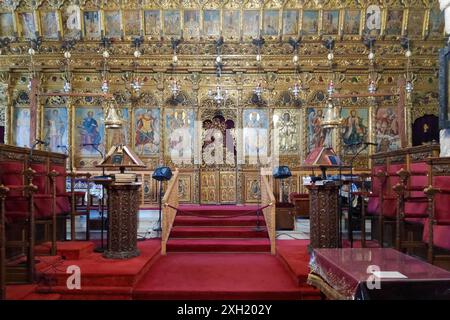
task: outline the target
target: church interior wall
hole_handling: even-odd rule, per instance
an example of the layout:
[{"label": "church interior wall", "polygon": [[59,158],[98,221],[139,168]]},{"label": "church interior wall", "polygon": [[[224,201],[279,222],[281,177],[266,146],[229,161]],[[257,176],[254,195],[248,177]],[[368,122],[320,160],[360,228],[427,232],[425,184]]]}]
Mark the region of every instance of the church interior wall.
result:
[{"label": "church interior wall", "polygon": [[[7,1],[0,5],[1,37],[0,57],[0,123],[5,129],[5,143],[23,146],[27,143],[26,128],[30,99],[28,85],[30,72],[29,37],[34,30],[43,39],[33,59],[33,71],[38,79],[40,92],[61,92],[64,84],[64,61],[62,44],[74,41],[70,62],[72,92],[100,92],[105,60],[102,56],[102,35],[112,39],[106,68],[109,84],[126,125],[120,134],[109,132],[103,127],[104,107],[100,98],[38,96],[38,124],[35,136],[49,142],[49,150],[60,144],[69,146],[73,169],[81,172],[94,170],[100,158],[95,150],[81,147],[80,128],[91,113],[99,125],[99,133],[95,138],[100,140],[103,151],[116,142],[130,144],[150,169],[138,173],[144,184],[142,199],[143,203],[155,203],[157,186],[151,178],[151,170],[160,164],[180,167],[180,202],[199,202],[204,197],[212,202],[258,202],[258,165],[250,164],[245,156],[246,141],[243,132],[236,139],[237,164],[218,169],[200,164],[174,164],[170,156],[169,136],[177,117],[199,137],[192,125],[217,113],[233,120],[237,128],[245,128],[250,118],[258,119],[269,132],[267,146],[271,151],[273,146],[272,133],[281,130],[279,163],[290,167],[293,173],[290,183],[291,191],[304,192],[302,177],[311,174],[300,166],[313,147],[323,145],[325,138],[320,130],[318,115],[324,111],[329,80],[333,80],[336,93],[353,95],[367,92],[369,76],[375,79],[378,91],[394,95],[374,98],[356,97],[335,100],[341,109],[344,122],[356,115],[362,140],[377,142],[355,159],[355,171],[370,171],[370,154],[412,146],[412,125],[419,117],[438,114],[438,51],[444,44],[443,21],[438,2],[433,0],[385,1],[253,1],[79,1],[79,6],[62,1]],[[226,104],[218,106],[207,93],[216,86],[214,41],[221,35],[225,38],[221,53],[224,65],[220,83],[228,92]],[[398,109],[398,86],[405,78],[407,60],[400,40],[406,37],[410,40],[412,55],[411,71],[414,91],[406,96],[403,110]],[[331,135],[333,146],[346,163],[357,152],[349,144],[355,142],[343,128]],[[151,117],[152,143],[139,144],[139,119]],[[367,57],[370,51],[362,42],[369,36],[375,38],[375,62],[372,68]],[[292,63],[293,51],[287,40],[300,39],[298,73]],[[69,9],[78,8],[80,27],[71,29],[67,23]],[[255,58],[257,51],[252,42],[261,32],[266,42],[261,49],[262,60],[259,65]],[[143,35],[142,56],[137,59],[133,57],[132,38]],[[334,58],[331,66],[327,58],[328,51],[322,44],[325,39],[335,39]],[[173,104],[170,84],[175,79],[180,86],[182,99]],[[139,94],[130,88],[130,74],[138,74],[143,84]],[[253,90],[260,82],[264,88],[262,104],[252,102]],[[205,183],[213,190],[217,184],[230,185],[229,190],[203,195]],[[172,65],[173,51],[171,37],[184,39],[177,48],[178,64]],[[52,120],[58,122],[60,138],[51,139],[49,124]],[[303,86],[298,100],[289,90],[296,80]],[[8,21],[12,21],[12,27],[5,27]],[[235,194],[226,194],[233,189]]]}]

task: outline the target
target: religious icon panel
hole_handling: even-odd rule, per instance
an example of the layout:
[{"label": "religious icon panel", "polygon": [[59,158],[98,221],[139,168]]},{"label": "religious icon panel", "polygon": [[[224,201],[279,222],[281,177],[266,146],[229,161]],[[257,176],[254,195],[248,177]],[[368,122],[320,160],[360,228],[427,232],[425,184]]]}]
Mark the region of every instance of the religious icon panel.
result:
[{"label": "religious icon panel", "polygon": [[263,27],[264,33],[265,35],[274,36],[278,35],[279,29],[279,11],[277,10],[266,10],[265,12],[264,10],[263,21]]},{"label": "religious icon panel", "polygon": [[300,134],[300,118],[298,109],[276,109],[274,112],[274,126],[276,131],[277,137],[276,142],[274,142],[278,144],[278,149],[280,153],[285,154],[298,154],[300,151],[300,144],[299,140]]},{"label": "religious icon panel", "polygon": [[298,16],[299,18],[298,10],[284,10],[283,13],[283,35],[296,35],[298,32]]},{"label": "religious icon panel", "polygon": [[246,36],[253,37],[257,37],[259,33],[260,27],[260,11],[252,10],[245,10],[243,16],[243,35]]},{"label": "religious icon panel", "polygon": [[199,36],[200,34],[200,24],[199,20],[200,18],[199,11],[197,10],[185,10],[184,13],[184,24],[183,35],[187,38],[194,38]]},{"label": "religious icon panel", "polygon": [[397,116],[395,107],[385,107],[377,109],[375,119],[375,134],[377,146],[376,148],[376,152],[384,152],[398,150],[401,146],[401,142],[399,130],[398,116]]},{"label": "religious icon panel", "polygon": [[159,36],[161,32],[161,28],[160,11],[158,10],[145,10],[144,13],[145,35],[155,36]]},{"label": "religious icon panel", "polygon": [[165,35],[179,35],[181,31],[181,27],[180,26],[181,22],[180,13],[178,10],[168,10],[164,12],[164,27]]},{"label": "religious icon panel", "polygon": [[203,25],[204,33],[208,36],[218,36],[220,32],[220,11],[218,10],[205,10],[204,12],[203,21]]},{"label": "religious icon panel", "polygon": [[329,35],[333,35],[338,34],[339,30],[339,14],[340,14],[338,10],[327,10],[323,12],[323,27],[322,29],[324,34]]},{"label": "religious icon panel", "polygon": [[[341,134],[343,148],[344,154],[356,154],[367,140],[368,132],[368,120],[369,114],[368,109],[343,108],[342,112],[343,124]],[[363,152],[367,154],[367,149]]]},{"label": "religious icon panel", "polygon": [[269,156],[268,152],[269,148],[268,144],[269,138],[269,116],[267,110],[255,109],[245,109],[243,112],[243,134],[244,152],[244,156],[251,158],[257,161]]},{"label": "religious icon panel", "polygon": [[120,11],[104,11],[104,16],[105,34],[108,38],[109,37],[116,39],[120,38],[122,33],[121,30],[121,21]]},{"label": "religious icon panel", "polygon": [[14,27],[14,19],[12,14],[10,13],[0,13],[0,36],[3,37],[11,37],[13,36],[15,32]]},{"label": "religious icon panel", "polygon": [[30,109],[22,107],[15,107],[13,113],[13,129],[14,127],[13,133],[14,133],[13,137],[13,141],[16,146],[23,147],[30,147]]},{"label": "religious icon panel", "polygon": [[27,39],[35,38],[34,37],[37,30],[36,27],[34,14],[31,12],[23,12],[21,13],[20,14],[20,18],[22,30],[22,36]]},{"label": "religious icon panel", "polygon": [[135,133],[134,134],[134,143],[135,151],[138,155],[143,156],[157,156],[160,151],[160,143],[161,139],[160,132],[160,121],[161,117],[160,113],[160,109],[154,109],[138,108],[140,109],[135,109],[134,114],[135,119],[134,122]]},{"label": "religious icon panel", "polygon": [[68,121],[68,113],[66,107],[60,107],[58,108],[45,108],[44,115],[44,140],[48,143],[47,150],[54,152],[60,152],[65,153],[68,146],[68,134],[69,130]]},{"label": "religious icon panel", "polygon": [[315,11],[306,10],[305,12],[304,10],[303,17],[302,30],[305,34],[310,35],[317,34],[318,32],[318,25],[319,27],[318,18],[318,11],[313,10]]},{"label": "religious icon panel", "polygon": [[58,39],[59,35],[58,22],[58,13],[55,11],[46,11],[41,13],[41,26],[42,34],[45,39],[53,40]]},{"label": "religious icon panel", "polygon": [[137,36],[141,34],[141,28],[142,30],[141,22],[141,18],[140,11],[138,10],[125,10],[127,11],[123,11],[123,15],[124,27],[125,35],[130,36]]},{"label": "religious icon panel", "polygon": [[98,11],[88,11],[84,12],[84,33],[86,38],[89,39],[99,39],[101,36],[100,20],[100,16]]},{"label": "religious icon panel", "polygon": [[224,10],[223,13],[223,32],[224,36],[230,38],[235,38],[233,39],[239,38],[240,28],[240,19],[241,15],[239,10]]},{"label": "religious icon panel", "polygon": [[343,30],[344,34],[353,35],[359,34],[360,30],[361,18],[361,11],[359,10],[345,10],[344,19],[344,25]]},{"label": "religious icon panel", "polygon": [[77,153],[79,156],[96,157],[100,156],[99,150],[104,153],[105,149],[105,133],[103,109],[99,107],[81,107],[76,109],[75,116],[75,122],[74,133]]},{"label": "religious icon panel", "polygon": [[66,7],[62,12],[63,31],[65,39],[74,39],[78,40],[81,36],[81,19],[80,6],[72,4]]},{"label": "religious icon panel", "polygon": [[166,139],[165,144],[165,152],[167,156],[169,156],[171,161],[175,163],[187,163],[192,164],[193,162],[195,137],[195,132],[194,128],[195,124],[195,112],[191,109],[166,109],[165,114],[165,135]]},{"label": "religious icon panel", "polygon": [[306,133],[307,131],[307,150],[306,154],[308,155],[311,151],[317,148],[325,146],[330,144],[331,140],[331,135],[329,130],[322,128],[323,113],[323,109],[319,108],[308,108],[307,110]]}]

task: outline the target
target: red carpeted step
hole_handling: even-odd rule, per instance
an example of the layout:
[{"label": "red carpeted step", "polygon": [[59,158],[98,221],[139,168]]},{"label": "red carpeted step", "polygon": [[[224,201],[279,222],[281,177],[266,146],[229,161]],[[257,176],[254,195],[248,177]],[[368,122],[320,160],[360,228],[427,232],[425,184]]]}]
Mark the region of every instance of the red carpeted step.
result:
[{"label": "red carpeted step", "polygon": [[210,252],[212,253],[217,252],[270,252],[270,243],[269,239],[176,239],[170,238],[167,244],[167,252]]},{"label": "red carpeted step", "polygon": [[150,271],[135,287],[133,291],[133,299],[142,299],[213,300],[247,299],[252,300],[288,300],[317,299],[319,294],[310,287],[298,287],[291,279],[279,261],[273,256],[269,254],[252,254],[248,253],[236,254],[218,254],[174,253],[161,258]]},{"label": "red carpeted step", "polygon": [[[57,249],[57,254],[67,260],[78,260],[88,256],[93,252],[95,246],[93,242],[89,241],[65,241],[56,243]],[[51,249],[51,242],[48,242],[35,246],[35,255],[45,255],[50,253]]]},{"label": "red carpeted step", "polygon": [[212,216],[235,216],[256,214],[257,209],[258,211],[258,206],[247,206],[225,205],[180,205],[177,215],[189,215]]},{"label": "red carpeted step", "polygon": [[[177,215],[176,220],[175,218],[174,226],[256,226],[258,219],[256,216],[245,216],[233,218],[206,218],[190,216],[181,216]],[[264,227],[265,221],[261,215],[259,218],[259,224]]]},{"label": "red carpeted step", "polygon": [[299,240],[295,241],[289,240],[277,240],[277,256],[290,274],[294,280],[298,285],[305,285],[310,271],[309,264],[309,255],[307,247],[309,240]]},{"label": "red carpeted step", "polygon": [[171,238],[267,238],[268,236],[267,230],[265,227],[260,229],[263,231],[255,231],[253,227],[182,227],[178,226],[173,228],[170,235]]}]

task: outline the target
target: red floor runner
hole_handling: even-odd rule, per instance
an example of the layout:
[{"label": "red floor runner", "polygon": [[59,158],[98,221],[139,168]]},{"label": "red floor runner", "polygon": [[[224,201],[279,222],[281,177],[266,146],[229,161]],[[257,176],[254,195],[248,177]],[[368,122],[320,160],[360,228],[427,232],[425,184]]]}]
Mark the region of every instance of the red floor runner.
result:
[{"label": "red floor runner", "polygon": [[304,286],[300,287],[295,284],[287,271],[277,258],[269,254],[217,254],[173,253],[160,258],[148,273],[134,288],[133,299],[180,299],[197,300],[201,299],[212,300],[246,299],[253,300],[273,300],[290,300],[315,299],[319,297],[317,291],[311,287]]}]

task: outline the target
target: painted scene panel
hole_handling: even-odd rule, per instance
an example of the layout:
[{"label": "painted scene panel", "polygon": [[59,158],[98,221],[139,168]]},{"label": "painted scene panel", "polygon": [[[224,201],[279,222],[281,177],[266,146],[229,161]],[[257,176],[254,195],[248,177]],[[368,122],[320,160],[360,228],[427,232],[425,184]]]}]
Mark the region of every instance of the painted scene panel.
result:
[{"label": "painted scene panel", "polygon": [[13,15],[10,13],[0,13],[0,36],[3,37],[10,37],[14,36],[14,24]]},{"label": "painted scene panel", "polygon": [[195,124],[195,112],[190,109],[174,109],[170,110],[166,110],[165,116],[166,150],[166,154],[170,156],[173,162],[182,161],[191,161],[194,154],[194,148],[195,132],[194,128]]},{"label": "painted scene panel", "polygon": [[338,34],[339,30],[339,11],[337,10],[333,10],[331,11],[327,10],[323,12],[323,33],[329,35],[331,35]]},{"label": "painted scene panel", "polygon": [[148,109],[140,108],[135,110],[135,150],[138,155],[149,156],[154,156],[159,154],[160,150],[160,120],[161,118],[160,109]]},{"label": "painted scene panel", "polygon": [[50,11],[46,12],[41,13],[41,19],[42,33],[44,38],[55,40],[53,39],[58,39],[59,35],[58,31],[58,19],[57,12],[55,11]]},{"label": "painted scene panel", "polygon": [[159,10],[146,10],[148,11],[144,11],[144,15],[145,31],[146,35],[156,36],[160,35],[161,31],[161,27],[160,12]]},{"label": "painted scene panel", "polygon": [[225,37],[239,38],[240,30],[240,11],[238,10],[224,10],[223,15],[223,33]]},{"label": "painted scene panel", "polygon": [[283,35],[296,35],[298,32],[298,22],[299,14],[297,10],[287,10],[283,11]]},{"label": "painted scene panel", "polygon": [[[368,109],[354,109],[344,108],[342,111],[343,124],[342,131],[342,137],[343,149],[345,154],[355,154],[361,149],[362,143],[368,140],[368,118],[369,114]],[[367,149],[366,149],[364,153],[367,153]]]},{"label": "painted scene panel", "polygon": [[104,153],[105,149],[105,133],[103,109],[100,107],[86,108],[77,108],[75,114],[75,125],[74,132],[77,149],[79,155],[84,156],[97,157],[99,154],[95,147],[98,146],[98,149]]},{"label": "painted scene panel", "polygon": [[185,11],[184,12],[184,24],[183,35],[188,38],[198,37],[200,34],[200,14],[198,10],[187,10]]},{"label": "painted scene panel", "polygon": [[305,11],[304,10],[303,17],[302,29],[305,34],[310,34],[308,35],[317,34],[318,32],[318,11],[307,11],[309,10]]},{"label": "painted scene panel", "polygon": [[141,28],[142,30],[141,22],[141,18],[140,11],[138,10],[128,10],[123,12],[124,17],[123,17],[125,33],[128,36],[137,36],[141,34]]},{"label": "painted scene panel", "polygon": [[86,11],[88,12],[84,12],[84,27],[85,37],[88,39],[98,39],[101,37],[100,16],[99,12],[97,11]]},{"label": "painted scene panel", "polygon": [[274,125],[277,131],[278,136],[279,152],[286,154],[297,154],[299,151],[300,143],[299,139],[300,135],[299,124],[299,110],[295,109],[286,109],[282,110],[274,110]]},{"label": "painted scene panel", "polygon": [[259,35],[260,17],[260,13],[259,11],[251,10],[245,10],[243,16],[243,32],[244,36],[247,36],[256,37]]},{"label": "painted scene panel", "polygon": [[331,136],[329,130],[323,129],[321,124],[323,119],[323,109],[319,108],[307,108],[307,155],[316,148],[325,146],[330,144],[331,140]]},{"label": "painted scene panel", "polygon": [[20,14],[21,25],[22,27],[22,36],[29,39],[35,37],[36,29],[34,14],[31,12],[24,12]]},{"label": "painted scene panel", "polygon": [[402,9],[397,9],[399,10],[389,10],[387,14],[386,26],[385,31],[386,35],[400,35],[402,31],[403,17],[404,13]]},{"label": "painted scene panel", "polygon": [[81,35],[81,15],[80,8],[78,5],[70,4],[66,9],[62,11],[62,18],[64,38],[67,39],[80,39]]},{"label": "painted scene panel", "polygon": [[445,22],[444,17],[444,13],[440,10],[438,8],[434,8],[430,11],[429,26],[429,31],[431,36],[442,36],[444,31]]},{"label": "painted scene panel", "polygon": [[256,109],[246,109],[243,113],[243,127],[244,156],[255,157],[259,156],[260,158],[268,155],[268,146],[267,142],[269,137],[268,134],[269,134],[268,130],[269,128],[268,113],[266,110]]},{"label": "painted scene panel", "polygon": [[44,112],[44,139],[48,144],[48,150],[54,152],[66,153],[68,145],[68,133],[69,129],[68,124],[68,113],[66,107],[62,107],[58,108],[46,108]]},{"label": "painted scene panel", "polygon": [[114,38],[120,38],[122,33],[121,30],[121,24],[120,19],[121,19],[120,15],[120,11],[104,11],[105,36],[109,37]]},{"label": "painted scene panel", "polygon": [[393,151],[399,149],[401,146],[401,142],[399,130],[399,125],[398,118],[395,107],[390,107],[386,108],[379,108],[376,113],[375,120],[375,134],[377,146],[376,151],[379,152]]},{"label": "painted scene panel", "polygon": [[13,131],[14,135],[13,140],[15,145],[21,147],[30,147],[30,112],[29,108],[14,108],[13,117]]},{"label": "painted scene panel", "polygon": [[208,36],[218,36],[220,33],[220,11],[218,10],[205,10],[204,13],[203,23],[204,33]]},{"label": "painted scene panel", "polygon": [[263,21],[263,27],[264,33],[265,35],[274,36],[278,35],[279,29],[279,10],[266,10],[265,12],[264,10]]},{"label": "painted scene panel", "polygon": [[343,29],[344,34],[353,35],[359,34],[360,30],[361,18],[361,11],[359,10],[346,10],[344,16],[344,25]]},{"label": "painted scene panel", "polygon": [[179,35],[181,31],[181,23],[180,12],[177,10],[169,10],[164,12],[164,22],[165,34],[168,35]]},{"label": "painted scene panel", "polygon": [[424,19],[424,12],[422,11],[410,11],[408,19],[408,35],[411,36],[421,36],[423,31]]}]

